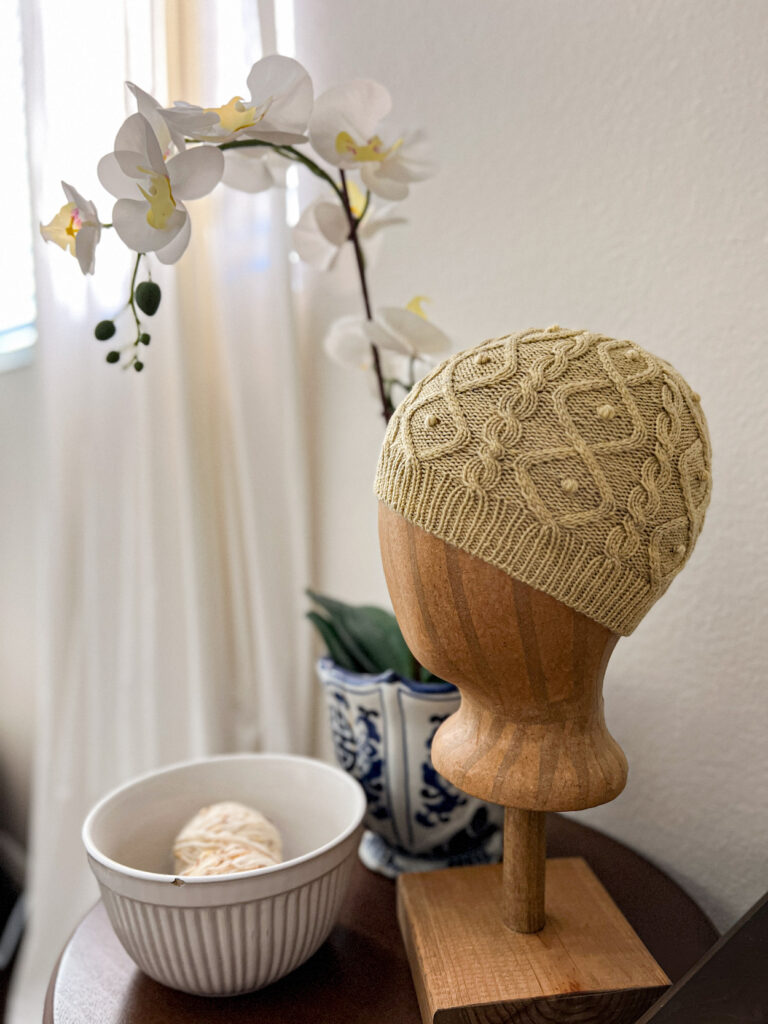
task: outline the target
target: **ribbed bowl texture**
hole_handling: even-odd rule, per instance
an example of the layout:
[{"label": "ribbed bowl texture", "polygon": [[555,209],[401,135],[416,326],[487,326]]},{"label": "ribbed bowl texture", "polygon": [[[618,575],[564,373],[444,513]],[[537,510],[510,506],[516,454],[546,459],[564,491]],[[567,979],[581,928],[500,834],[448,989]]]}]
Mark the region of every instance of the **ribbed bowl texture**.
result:
[{"label": "ribbed bowl texture", "polygon": [[[144,775],[107,795],[92,809],[83,827],[83,839],[112,927],[129,955],[148,976],[174,989],[205,996],[233,995],[259,989],[286,975],[310,957],[326,939],[340,911],[359,843],[366,803],[362,787],[344,771],[316,760],[291,755],[241,754],[187,762]],[[201,807],[223,800],[234,800],[262,811],[282,833],[285,861],[273,867],[225,876],[179,878],[173,874],[172,844],[177,832]]]}]

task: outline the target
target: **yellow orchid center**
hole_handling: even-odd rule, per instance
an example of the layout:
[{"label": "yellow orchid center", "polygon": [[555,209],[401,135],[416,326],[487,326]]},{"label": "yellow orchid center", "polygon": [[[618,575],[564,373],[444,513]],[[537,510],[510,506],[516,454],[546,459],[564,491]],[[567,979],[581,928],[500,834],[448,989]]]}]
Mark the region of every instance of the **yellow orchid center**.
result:
[{"label": "yellow orchid center", "polygon": [[235,96],[225,105],[215,108],[205,108],[205,112],[217,114],[223,129],[228,133],[235,133],[252,126],[262,119],[266,112],[266,108],[257,116],[256,107],[246,107],[241,97]]},{"label": "yellow orchid center", "polygon": [[354,181],[348,180],[346,185],[347,195],[351,212],[356,219],[360,218],[366,206],[366,196]]},{"label": "yellow orchid center", "polygon": [[139,186],[139,190],[150,205],[146,215],[147,222],[150,226],[159,230],[164,230],[177,205],[172,193],[169,178],[164,175],[157,174],[153,172],[145,172],[149,174],[150,182],[148,191]]},{"label": "yellow orchid center", "polygon": [[410,312],[418,316],[426,321],[428,318],[422,306],[424,302],[428,302],[430,301],[428,297],[421,295],[417,295],[408,302],[405,308]]},{"label": "yellow orchid center", "polygon": [[75,239],[77,234],[82,226],[82,221],[80,217],[79,209],[75,207],[71,213],[68,225],[65,229],[66,234]]},{"label": "yellow orchid center", "polygon": [[74,202],[64,204],[48,225],[42,226],[41,231],[46,241],[52,241],[64,250],[69,250],[70,254],[75,255],[75,245],[76,237],[82,226],[83,222],[78,207]]},{"label": "yellow orchid center", "polygon": [[346,132],[341,132],[336,136],[335,147],[338,154],[352,157],[355,162],[382,162],[390,156],[402,145],[403,139],[399,139],[386,150],[381,139],[378,135],[373,136],[362,144],[356,143],[352,136]]}]

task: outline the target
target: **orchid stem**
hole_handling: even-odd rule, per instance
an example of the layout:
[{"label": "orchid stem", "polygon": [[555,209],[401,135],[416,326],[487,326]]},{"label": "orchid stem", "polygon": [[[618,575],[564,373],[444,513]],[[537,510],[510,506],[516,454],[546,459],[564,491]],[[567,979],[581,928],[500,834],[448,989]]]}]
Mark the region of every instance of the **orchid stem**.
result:
[{"label": "orchid stem", "polygon": [[[342,186],[340,190],[344,209],[350,226],[350,233],[349,237],[354,249],[366,315],[369,321],[373,320],[372,312],[367,283],[364,258],[358,235],[358,229],[361,218],[357,219],[352,212],[348,196],[345,170],[340,171]],[[377,345],[371,344],[371,349],[384,421],[388,423],[394,411],[385,386],[379,351]]]},{"label": "orchid stem", "polygon": [[130,292],[128,305],[130,306],[135,322],[137,330],[137,338],[141,331],[141,326],[139,317],[136,311],[135,302],[135,292],[136,280],[140,263],[143,253],[138,253],[136,259],[132,276],[130,288]]},{"label": "orchid stem", "polygon": [[223,151],[231,149],[261,147],[271,148],[280,155],[289,160],[300,163],[306,167],[310,172],[330,185],[343,204],[344,198],[339,187],[330,175],[313,160],[290,145],[280,145],[256,139],[241,139],[219,144],[218,148]]},{"label": "orchid stem", "polygon": [[[367,282],[364,257],[358,236],[358,227],[367,209],[370,198],[370,192],[366,198],[366,205],[360,217],[356,218],[352,211],[348,197],[345,171],[341,170],[341,188],[330,175],[313,160],[290,145],[280,145],[256,139],[239,139],[219,144],[218,148],[223,151],[231,149],[261,147],[271,148],[286,159],[303,164],[313,174],[331,186],[339,199],[346,215],[350,227],[349,240],[353,245],[366,315],[367,319],[372,321],[373,317]],[[371,343],[371,348],[383,418],[387,424],[394,412],[391,400],[386,390],[378,347]]]}]

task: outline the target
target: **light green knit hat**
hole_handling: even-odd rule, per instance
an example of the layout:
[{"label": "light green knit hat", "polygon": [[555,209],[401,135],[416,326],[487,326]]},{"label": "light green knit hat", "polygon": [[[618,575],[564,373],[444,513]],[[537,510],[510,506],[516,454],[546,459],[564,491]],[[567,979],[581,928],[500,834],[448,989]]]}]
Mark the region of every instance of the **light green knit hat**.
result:
[{"label": "light green knit hat", "polygon": [[548,594],[620,634],[629,635],[688,560],[700,532],[711,491],[711,451],[707,427],[698,397],[672,366],[630,342],[557,326],[493,339],[447,359],[416,385],[397,409],[386,433],[375,484],[376,495],[388,506],[428,532]]}]

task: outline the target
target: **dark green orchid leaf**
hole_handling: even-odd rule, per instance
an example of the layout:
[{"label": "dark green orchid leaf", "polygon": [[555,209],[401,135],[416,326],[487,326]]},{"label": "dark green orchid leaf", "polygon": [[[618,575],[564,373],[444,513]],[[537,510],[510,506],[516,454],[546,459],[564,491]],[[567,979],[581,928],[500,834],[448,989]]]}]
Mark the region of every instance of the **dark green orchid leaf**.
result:
[{"label": "dark green orchid leaf", "polygon": [[363,671],[375,674],[391,670],[406,678],[412,678],[414,671],[414,660],[404,640],[394,615],[384,609],[372,606],[352,606],[307,590],[308,596],[326,612],[338,638],[344,646],[349,660],[355,660],[363,667]]},{"label": "dark green orchid leaf", "polygon": [[353,672],[362,672],[361,667],[349,654],[330,621],[326,620],[318,612],[308,611],[307,617],[317,629],[327,647],[329,656],[341,667]]}]

